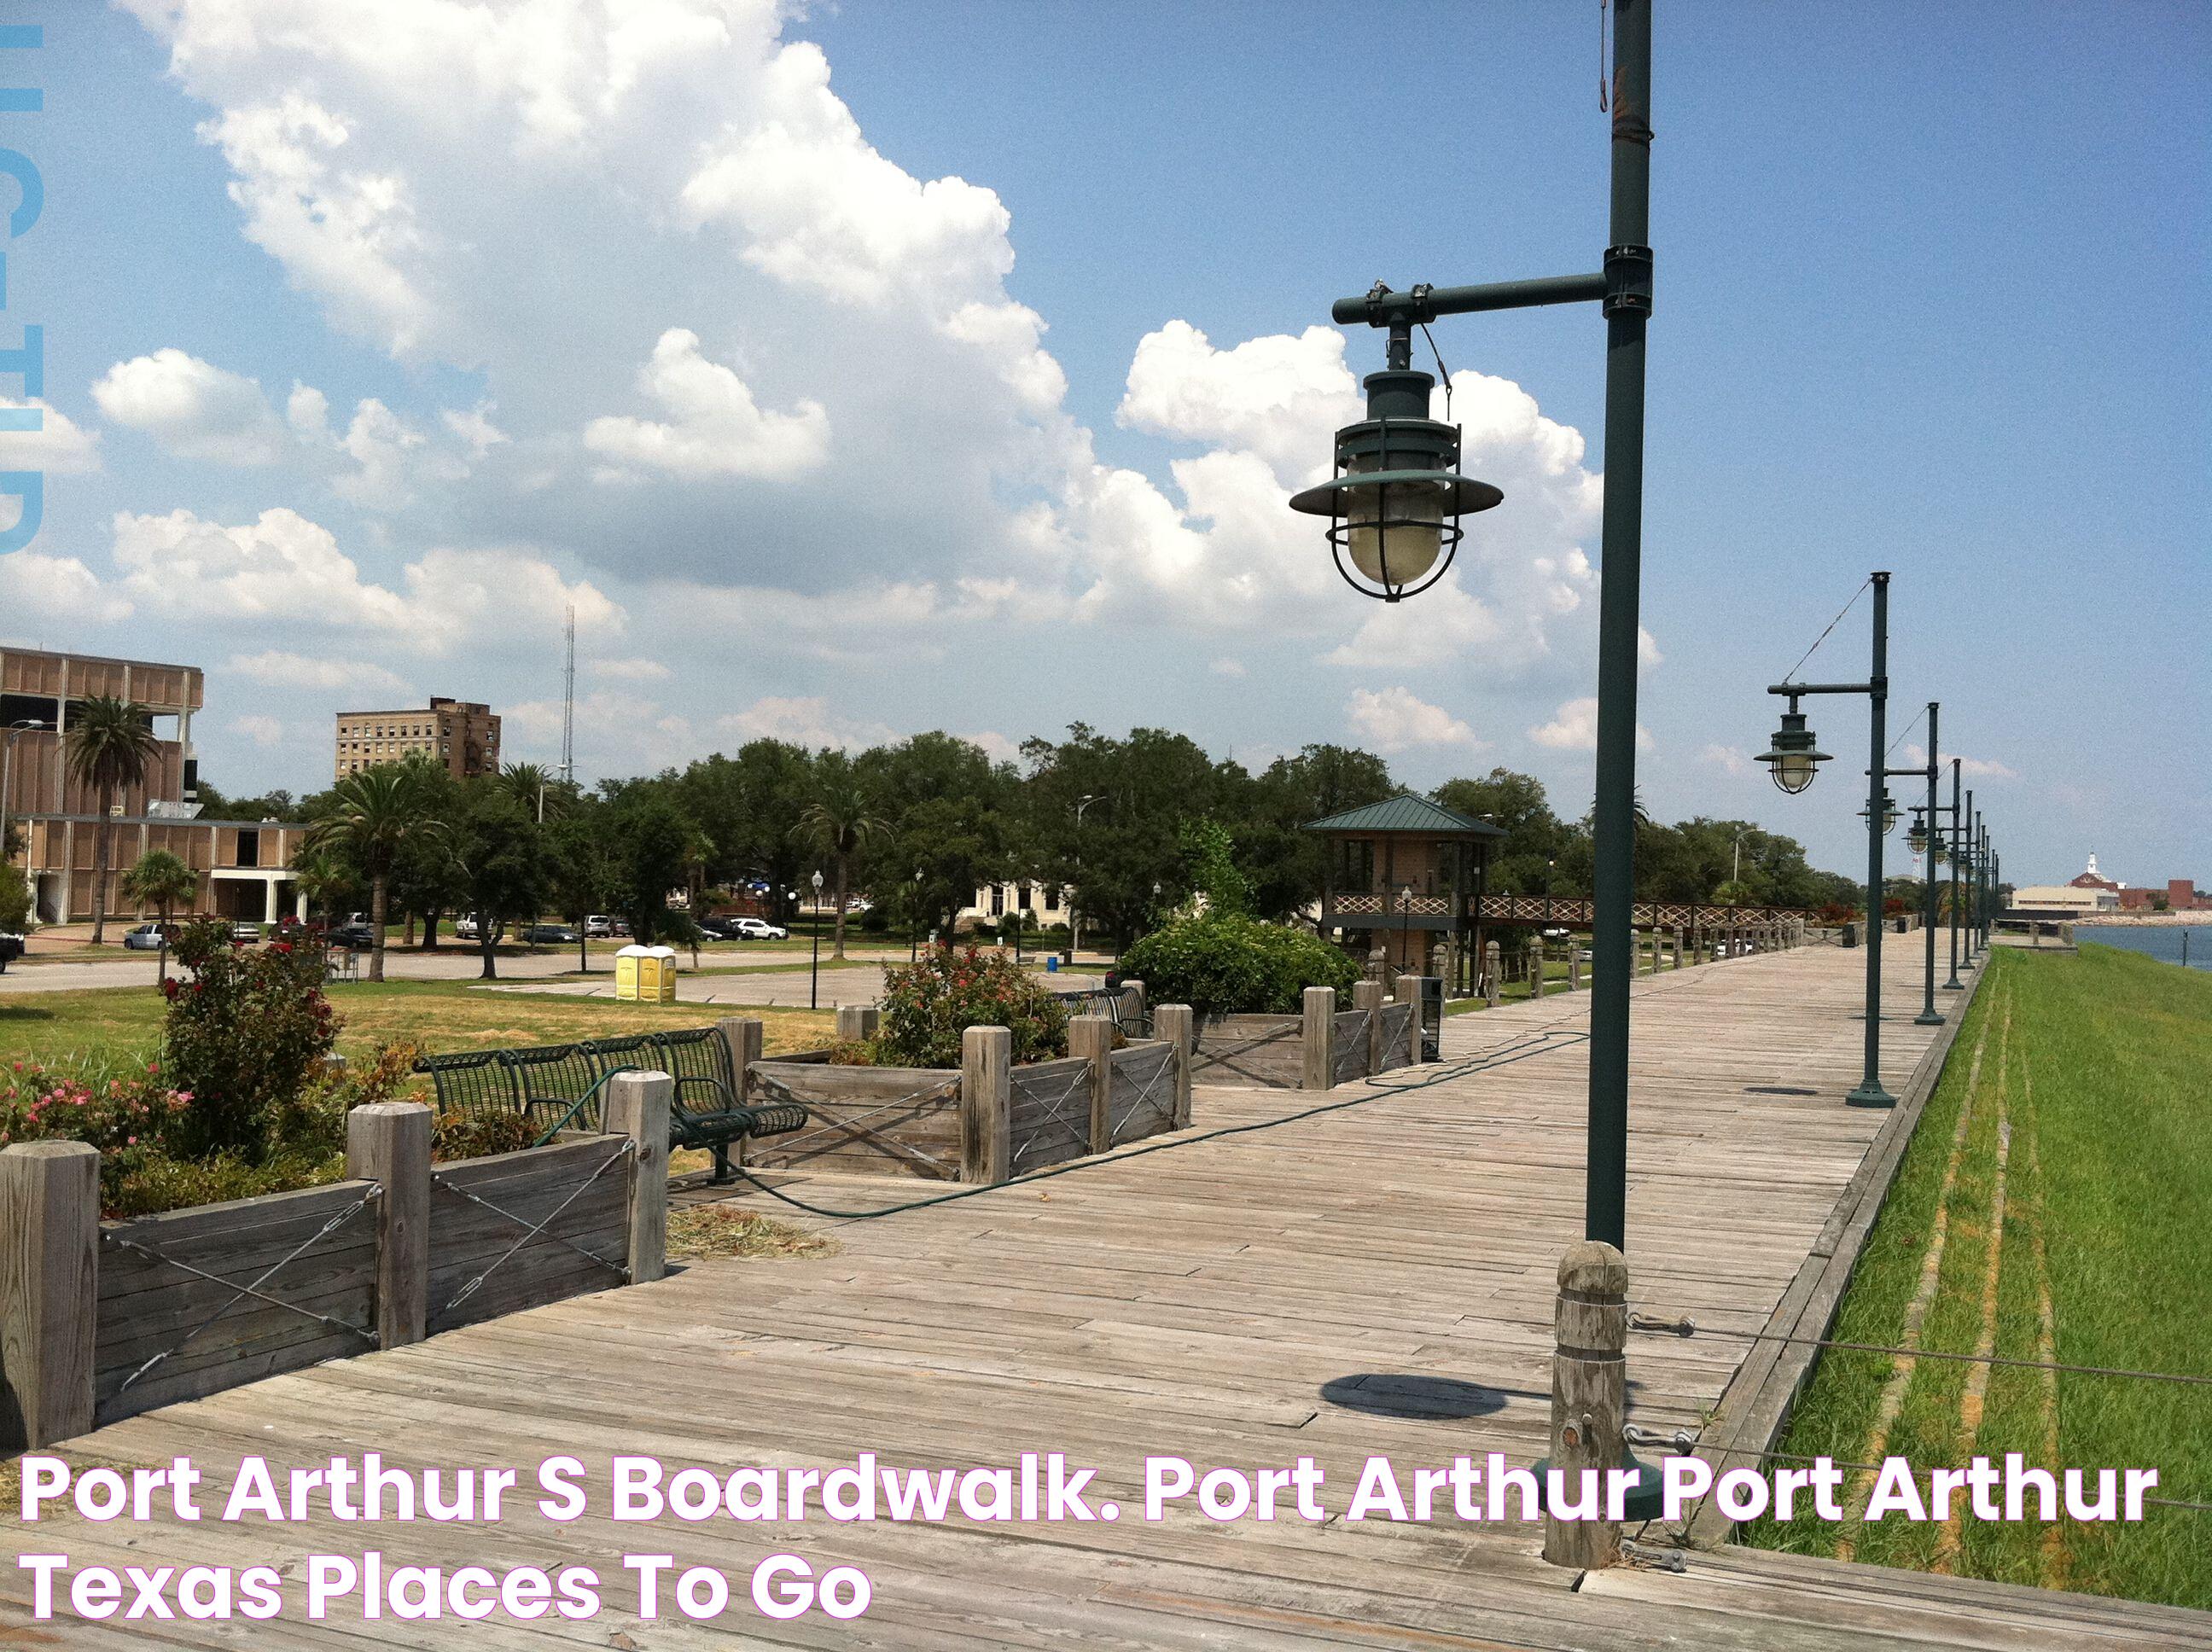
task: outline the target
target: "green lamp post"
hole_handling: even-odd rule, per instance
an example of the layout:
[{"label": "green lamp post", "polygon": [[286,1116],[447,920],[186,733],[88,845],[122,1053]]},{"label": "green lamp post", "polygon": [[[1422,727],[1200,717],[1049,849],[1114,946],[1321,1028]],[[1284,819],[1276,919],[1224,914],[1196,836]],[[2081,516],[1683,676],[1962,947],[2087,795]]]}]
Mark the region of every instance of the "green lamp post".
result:
[{"label": "green lamp post", "polygon": [[1944,985],[1947,991],[1964,990],[1959,974],[1961,933],[1961,844],[1963,838],[1963,820],[1960,790],[1962,762],[1954,756],[1951,765],[1951,801],[1948,809],[1949,822],[1948,835],[1943,841],[1944,859],[1949,868],[1949,975]]},{"label": "green lamp post", "polygon": [[1852,1106],[1894,1107],[1897,1099],[1882,1087],[1879,1073],[1884,834],[1896,817],[1885,789],[1888,572],[1878,570],[1870,575],[1873,596],[1871,671],[1864,682],[1832,683],[1785,683],[1769,686],[1768,693],[1788,698],[1789,705],[1769,750],[1760,759],[1784,792],[1801,793],[1809,786],[1822,755],[1814,750],[1814,740],[1797,708],[1802,696],[1819,694],[1865,695],[1869,701],[1871,756],[1867,805],[1862,815],[1868,822],[1868,862],[1866,920],[1865,1033],[1862,1082],[1845,1098]]},{"label": "green lamp post", "polygon": [[[1294,495],[1292,508],[1327,519],[1330,551],[1343,577],[1365,594],[1393,603],[1429,588],[1447,572],[1468,516],[1498,506],[1500,490],[1458,474],[1459,431],[1427,416],[1433,376],[1411,367],[1411,330],[1446,315],[1595,301],[1607,325],[1597,739],[1595,766],[1593,978],[1589,1042],[1585,1205],[1585,1236],[1625,1250],[1637,714],[1646,339],[1653,304],[1653,256],[1649,240],[1650,0],[1614,0],[1609,233],[1600,272],[1443,288],[1419,284],[1400,293],[1378,282],[1366,295],[1335,302],[1332,319],[1387,331],[1385,369],[1366,379],[1367,417],[1337,432],[1331,479]],[[1640,1477],[1627,1502],[1631,1519],[1646,1518],[1659,1509],[1658,1474],[1629,1458]]]},{"label": "green lamp post", "polygon": [[[1885,775],[1924,779],[1927,789],[1925,804],[1913,805],[1916,822],[1907,842],[1916,855],[1931,847],[1930,825],[1937,811],[1939,702],[1929,701],[1925,708],[1929,731],[1929,747],[1925,765],[1913,768],[1884,769]],[[1915,1019],[1917,1025],[1942,1025],[1946,1018],[1936,1008],[1935,934],[1936,914],[1932,857],[1923,865],[1923,920],[1924,969],[1923,1007]]]}]

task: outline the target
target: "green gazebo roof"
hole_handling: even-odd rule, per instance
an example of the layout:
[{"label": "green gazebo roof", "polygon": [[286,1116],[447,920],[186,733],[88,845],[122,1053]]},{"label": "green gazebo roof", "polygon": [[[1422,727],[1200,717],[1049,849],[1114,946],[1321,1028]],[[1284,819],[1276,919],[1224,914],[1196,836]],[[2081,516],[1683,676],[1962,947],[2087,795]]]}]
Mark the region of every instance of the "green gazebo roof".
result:
[{"label": "green gazebo roof", "polygon": [[1399,833],[1442,836],[1503,838],[1507,834],[1498,826],[1468,817],[1410,793],[1401,793],[1392,798],[1345,811],[1306,824],[1302,829],[1316,832],[1350,833]]}]

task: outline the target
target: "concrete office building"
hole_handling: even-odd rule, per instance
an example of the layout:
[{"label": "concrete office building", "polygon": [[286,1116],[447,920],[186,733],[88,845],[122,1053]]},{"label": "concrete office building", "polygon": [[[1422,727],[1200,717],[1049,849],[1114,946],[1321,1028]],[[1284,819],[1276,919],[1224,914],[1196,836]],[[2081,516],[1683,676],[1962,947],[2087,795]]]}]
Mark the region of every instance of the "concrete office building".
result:
[{"label": "concrete office building", "polygon": [[112,695],[144,707],[158,744],[144,780],[115,798],[106,909],[124,916],[120,878],[142,855],[156,847],[174,853],[201,876],[193,911],[269,921],[302,905],[289,868],[304,827],[200,818],[190,726],[204,702],[204,673],[192,666],[13,648],[0,650],[0,792],[9,827],[24,838],[24,852],[15,858],[33,891],[35,920],[51,925],[91,916],[100,817],[98,796],[69,778],[66,759],[67,729],[73,708],[88,698]]}]

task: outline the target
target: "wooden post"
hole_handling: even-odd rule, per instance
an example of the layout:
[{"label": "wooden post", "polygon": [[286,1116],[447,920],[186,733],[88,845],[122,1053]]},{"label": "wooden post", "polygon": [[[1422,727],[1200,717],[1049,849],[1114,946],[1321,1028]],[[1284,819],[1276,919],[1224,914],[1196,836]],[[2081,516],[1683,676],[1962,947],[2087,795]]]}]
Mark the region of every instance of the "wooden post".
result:
[{"label": "wooden post", "polygon": [[[1608,1244],[1585,1241],[1569,1248],[1559,1266],[1548,1466],[1567,1476],[1565,1485],[1571,1498],[1579,1497],[1579,1471],[1597,1470],[1601,1491],[1604,1471],[1622,1467],[1626,1459],[1624,1438],[1628,1269],[1621,1252]],[[1618,1564],[1621,1527],[1600,1520],[1561,1521],[1547,1511],[1543,1558],[1553,1565],[1593,1570]]]},{"label": "wooden post", "polygon": [[386,1102],[357,1106],[347,1114],[346,1175],[349,1179],[375,1181],[380,1189],[374,1208],[376,1238],[374,1327],[380,1347],[388,1349],[421,1341],[427,1333],[429,1251],[432,1108],[418,1102]]},{"label": "wooden post", "polygon": [[1191,1005],[1163,1004],[1152,1011],[1153,1036],[1171,1045],[1176,1072],[1170,1129],[1188,1128],[1192,1119],[1193,1068],[1194,1057],[1194,1017]]},{"label": "wooden post", "polygon": [[865,1042],[876,1036],[879,1023],[880,1011],[874,1006],[842,1005],[836,1009],[836,1037],[839,1042]]},{"label": "wooden post", "polygon": [[1502,954],[1500,943],[1494,939],[1486,943],[1485,951],[1485,997],[1489,1008],[1498,1007],[1501,996]]},{"label": "wooden post", "polygon": [[606,1080],[604,1114],[607,1133],[627,1135],[633,1144],[629,1184],[628,1250],[630,1284],[656,1281],[665,1275],[669,1144],[669,1114],[674,1080],[662,1072],[623,1072]]},{"label": "wooden post", "polygon": [[1069,1054],[1089,1061],[1089,1151],[1093,1154],[1105,1152],[1110,1145],[1111,1056],[1114,1047],[1114,1024],[1109,1017],[1081,1015],[1069,1019]]},{"label": "wooden post", "polygon": [[32,1450],[92,1431],[94,1424],[94,1359],[100,1202],[98,1151],[88,1144],[58,1140],[17,1144],[0,1151],[0,1445]]},{"label": "wooden post", "polygon": [[1679,925],[1673,927],[1670,932],[1671,969],[1679,971],[1684,965],[1684,936],[1682,928]]},{"label": "wooden post", "polygon": [[1410,1006],[1407,1027],[1408,1065],[1418,1065],[1423,1062],[1425,1051],[1424,999],[1421,976],[1407,975],[1397,976],[1395,982],[1396,1000]]},{"label": "wooden post", "polygon": [[1301,1089],[1323,1091],[1334,1086],[1334,1018],[1336,1005],[1336,989],[1316,986],[1305,987],[1302,999],[1303,1064]]},{"label": "wooden post", "polygon": [[1546,993],[1548,945],[1540,931],[1535,937],[1531,955],[1530,998],[1540,1000]]},{"label": "wooden post", "polygon": [[1144,982],[1139,979],[1126,979],[1121,985],[1121,1019],[1125,1029],[1131,1029],[1129,1036],[1135,1036],[1134,1029],[1143,1027],[1146,1011],[1146,991]]},{"label": "wooden post", "polygon": [[1002,1026],[971,1026],[963,1031],[961,1092],[962,1164],[960,1176],[962,1181],[994,1184],[1006,1181],[1010,1173],[1012,1031]]},{"label": "wooden post", "polygon": [[1381,1070],[1383,1055],[1382,1008],[1385,999],[1385,987],[1381,981],[1357,982],[1353,989],[1353,1006],[1368,1013],[1365,1044],[1365,1073],[1370,1077]]},{"label": "wooden post", "polygon": [[1567,988],[1570,993],[1580,991],[1582,987],[1580,951],[1571,938],[1569,942]]},{"label": "wooden post", "polygon": [[744,1104],[750,1092],[751,1065],[763,1058],[764,1024],[759,1018],[732,1017],[719,1020],[715,1024],[725,1043],[733,1080],[732,1104]]}]

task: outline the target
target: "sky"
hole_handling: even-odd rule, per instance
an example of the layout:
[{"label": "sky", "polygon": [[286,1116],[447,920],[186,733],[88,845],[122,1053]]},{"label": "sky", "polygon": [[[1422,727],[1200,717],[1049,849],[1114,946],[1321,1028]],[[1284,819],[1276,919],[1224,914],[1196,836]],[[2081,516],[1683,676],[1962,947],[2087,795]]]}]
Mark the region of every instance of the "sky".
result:
[{"label": "sky", "polygon": [[[129,0],[27,6],[45,43],[0,60],[44,105],[0,121],[45,184],[40,215],[7,245],[6,322],[45,329],[44,429],[0,435],[0,469],[44,472],[44,518],[27,545],[0,555],[0,641],[204,665],[202,773],[231,795],[328,783],[333,712],[480,698],[504,714],[509,761],[558,758],[563,612],[578,612],[577,768],[585,779],[647,772],[762,735],[853,746],[942,726],[1010,758],[1027,736],[1164,726],[1252,767],[1316,740],[1364,744],[1417,787],[1502,765],[1539,774],[1566,816],[1589,806],[1601,478],[1602,324],[1593,307],[1449,319],[1434,329],[1472,473],[1504,489],[1436,591],[1391,606],[1352,593],[1285,496],[1321,475],[1381,340],[1328,325],[1328,303],[1373,282],[1454,284],[1595,269],[1605,242],[1607,141],[1597,5],[1403,3],[1326,5],[617,0]],[[1915,761],[1930,698],[2018,882],[2063,880],[2091,853],[2128,882],[2212,877],[2206,269],[2212,12],[2196,3],[1667,4],[1656,13],[1650,342],[1638,785],[1654,814],[1748,817],[1859,872],[1865,702],[1810,701],[1830,769],[1802,797],[1783,797],[1750,761],[1775,726],[1774,682],[1878,568],[1892,571],[1893,762]],[[1863,596],[1806,668],[1831,681],[1868,670]]]}]

